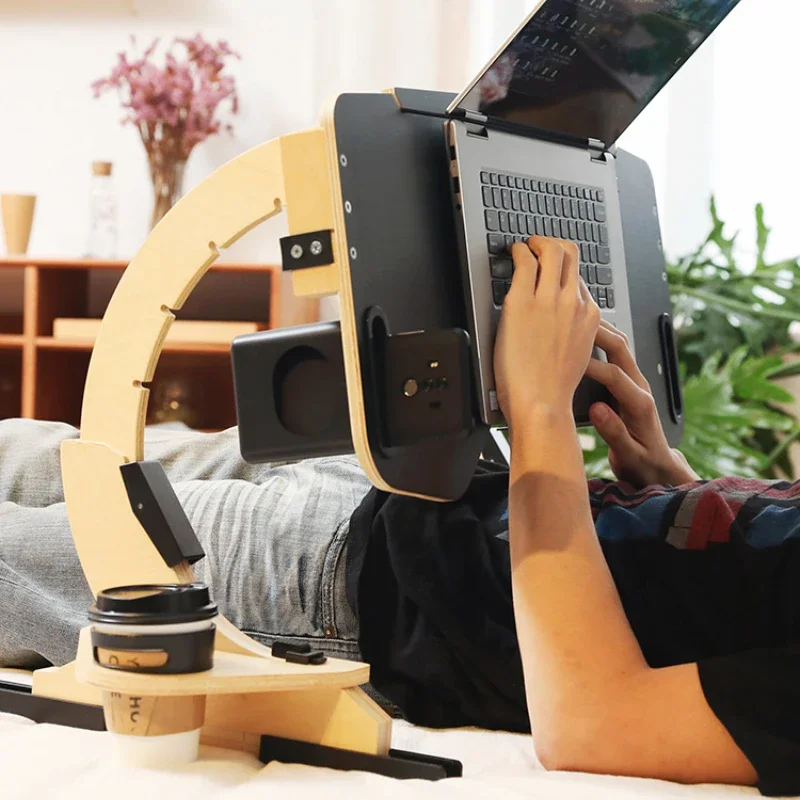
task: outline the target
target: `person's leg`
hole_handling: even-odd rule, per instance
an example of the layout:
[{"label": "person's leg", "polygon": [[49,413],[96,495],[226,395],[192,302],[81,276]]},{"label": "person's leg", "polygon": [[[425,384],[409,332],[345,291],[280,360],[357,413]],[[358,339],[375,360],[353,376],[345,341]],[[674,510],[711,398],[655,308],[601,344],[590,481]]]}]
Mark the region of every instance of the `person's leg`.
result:
[{"label": "person's leg", "polygon": [[[0,502],[9,501],[27,507],[40,508],[64,501],[60,467],[60,446],[63,441],[78,438],[78,430],[64,423],[17,419],[0,420]],[[191,480],[238,479],[256,483],[266,480],[275,464],[250,465],[240,456],[237,427],[213,434],[150,427],[145,432],[145,458],[160,461],[172,483]]]},{"label": "person's leg", "polygon": [[[347,603],[344,585],[344,564],[350,517],[370,486],[353,457],[321,459],[265,469],[258,484],[242,480],[188,481],[174,487],[208,556],[195,567],[198,579],[207,581],[224,614],[261,641],[290,637],[312,640],[332,656],[358,657],[356,621]],[[46,660],[60,665],[74,657],[78,631],[86,624],[86,611],[93,598],[84,579],[69,531],[64,503],[38,509],[9,502],[0,503],[0,665],[34,666]],[[241,467],[220,464],[215,471],[222,473]],[[200,457],[194,469],[206,469]]]}]

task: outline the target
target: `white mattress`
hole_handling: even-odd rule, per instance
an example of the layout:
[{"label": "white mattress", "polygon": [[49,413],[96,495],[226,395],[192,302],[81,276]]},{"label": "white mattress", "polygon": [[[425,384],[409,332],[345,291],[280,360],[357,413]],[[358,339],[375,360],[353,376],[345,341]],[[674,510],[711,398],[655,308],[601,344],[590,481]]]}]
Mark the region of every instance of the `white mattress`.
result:
[{"label": "white mattress", "polygon": [[755,790],[735,787],[683,786],[666,782],[576,774],[543,772],[535,761],[529,737],[470,729],[431,731],[396,722],[392,744],[398,748],[456,758],[464,762],[464,778],[436,782],[398,781],[366,773],[346,773],[294,765],[272,764],[265,767],[248,755],[204,747],[199,761],[187,767],[166,771],[125,767],[115,762],[111,740],[105,734],[32,723],[19,717],[0,713],[0,797],[4,800],[55,798],[137,800],[187,799],[211,800],[355,800],[359,798],[399,800],[422,797],[432,800],[471,798],[478,800],[550,800],[590,800],[621,797],[670,798],[676,797],[731,798],[759,795]]}]

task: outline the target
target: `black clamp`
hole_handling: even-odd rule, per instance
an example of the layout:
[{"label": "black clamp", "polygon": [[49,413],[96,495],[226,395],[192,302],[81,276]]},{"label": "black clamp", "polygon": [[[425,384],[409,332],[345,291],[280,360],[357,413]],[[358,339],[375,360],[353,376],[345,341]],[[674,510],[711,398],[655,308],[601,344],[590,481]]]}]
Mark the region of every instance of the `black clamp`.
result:
[{"label": "black clamp", "polygon": [[320,665],[326,663],[327,658],[322,651],[313,651],[308,643],[297,643],[281,641],[277,641],[272,644],[271,655],[277,658],[281,658],[285,660],[289,663],[294,663],[308,665]]},{"label": "black clamp", "polygon": [[333,264],[334,260],[332,245],[332,230],[322,230],[314,232],[287,236],[280,239],[283,270],[287,271],[325,266]]},{"label": "black clamp", "polygon": [[132,510],[167,565],[172,568],[183,561],[193,564],[203,558],[205,554],[193,528],[159,461],[141,461],[122,464],[120,469]]}]

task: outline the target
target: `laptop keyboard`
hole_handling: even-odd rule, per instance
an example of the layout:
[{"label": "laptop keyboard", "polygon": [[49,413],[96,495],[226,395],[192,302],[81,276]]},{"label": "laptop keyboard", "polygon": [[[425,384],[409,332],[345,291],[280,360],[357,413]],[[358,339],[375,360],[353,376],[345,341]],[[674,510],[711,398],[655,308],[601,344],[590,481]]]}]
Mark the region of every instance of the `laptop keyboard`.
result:
[{"label": "laptop keyboard", "polygon": [[577,243],[580,251],[580,275],[600,308],[615,308],[615,299],[604,193],[602,189],[489,171],[480,172],[494,304],[500,307],[511,285],[514,266],[508,250],[513,242],[522,242],[535,235],[559,238]]}]

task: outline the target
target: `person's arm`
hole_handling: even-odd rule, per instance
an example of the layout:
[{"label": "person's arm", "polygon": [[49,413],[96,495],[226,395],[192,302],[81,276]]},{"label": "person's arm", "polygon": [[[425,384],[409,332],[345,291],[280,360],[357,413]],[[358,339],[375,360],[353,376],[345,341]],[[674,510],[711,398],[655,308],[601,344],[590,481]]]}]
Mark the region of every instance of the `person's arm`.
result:
[{"label": "person's arm", "polygon": [[545,767],[696,782],[755,783],[755,771],[705,702],[695,664],[657,670],[648,667],[628,622],[596,536],[589,507],[581,452],[571,409],[574,392],[589,363],[600,314],[578,276],[578,255],[575,246],[534,236],[528,245],[514,245],[515,276],[505,303],[495,350],[495,367],[500,403],[511,430],[510,535],[515,616],[523,664],[530,718],[536,752]]}]

